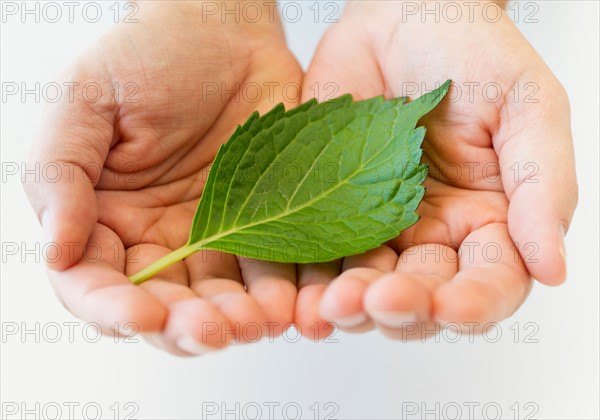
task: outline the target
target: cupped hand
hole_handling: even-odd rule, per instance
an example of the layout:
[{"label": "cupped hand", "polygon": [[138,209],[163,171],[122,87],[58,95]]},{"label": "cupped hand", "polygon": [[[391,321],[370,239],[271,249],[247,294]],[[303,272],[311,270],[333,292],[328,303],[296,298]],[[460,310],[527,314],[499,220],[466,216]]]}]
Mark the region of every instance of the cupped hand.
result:
[{"label": "cupped hand", "polygon": [[199,253],[167,269],[141,286],[131,285],[127,277],[186,242],[193,217],[211,163],[220,145],[226,141],[237,125],[244,122],[254,110],[265,112],[281,101],[289,108],[298,103],[302,71],[286,46],[280,23],[265,10],[259,22],[221,22],[221,15],[202,16],[200,2],[144,2],[136,17],[140,22],[119,24],[84,54],[60,79],[74,88],[71,96],[49,105],[28,165],[32,168],[61,167],[59,180],[42,177],[40,182],[28,182],[24,188],[42,224],[46,242],[54,242],[48,262],[51,282],[59,298],[71,312],[85,321],[98,323],[107,334],[119,328],[125,334],[138,330],[156,344],[175,354],[199,354],[234,341],[244,342],[279,333],[292,321],[296,292],[295,266],[251,261],[215,252]]},{"label": "cupped hand", "polygon": [[532,286],[531,276],[548,285],[558,285],[566,279],[564,239],[576,205],[577,193],[568,101],[565,91],[546,65],[506,15],[496,22],[491,3],[484,16],[481,3],[471,19],[466,6],[459,21],[423,15],[403,13],[402,2],[350,2],[341,21],[326,32],[304,80],[306,99],[317,91],[321,100],[337,86],[337,94],[352,93],[357,100],[383,94],[387,97],[420,96],[446,80],[453,79],[451,91],[438,108],[420,122],[427,127],[423,159],[430,167],[425,198],[418,209],[420,221],[384,246],[363,255],[346,258],[340,267],[314,266],[309,269],[330,273],[308,282],[300,277],[296,318],[301,326],[330,321],[349,331],[362,331],[376,326],[392,337],[417,338],[429,335],[436,327],[449,323],[471,323],[475,330],[508,317],[524,302]]}]

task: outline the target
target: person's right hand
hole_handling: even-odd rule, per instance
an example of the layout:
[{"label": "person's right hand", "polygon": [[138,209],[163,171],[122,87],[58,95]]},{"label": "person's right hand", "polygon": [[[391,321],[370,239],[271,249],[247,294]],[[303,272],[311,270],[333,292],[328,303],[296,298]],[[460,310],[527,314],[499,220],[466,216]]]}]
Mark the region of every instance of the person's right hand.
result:
[{"label": "person's right hand", "polygon": [[[266,8],[259,22],[222,23],[220,13],[203,22],[199,2],[143,2],[137,16],[139,23],[120,24],[107,34],[62,76],[62,82],[75,82],[74,95],[49,106],[28,165],[35,168],[61,167],[61,178],[56,182],[52,179],[26,183],[25,189],[43,227],[46,242],[56,243],[49,265],[51,282],[59,298],[70,311],[83,320],[98,323],[107,334],[118,329],[151,333],[152,341],[175,354],[199,354],[212,348],[221,348],[234,339],[242,341],[254,338],[243,328],[251,323],[269,327],[258,334],[277,334],[292,320],[296,294],[294,266],[246,260],[215,252],[198,253],[174,265],[140,286],[133,286],[126,277],[185,243],[211,161],[238,124],[244,122],[255,109],[263,113],[282,101],[288,109],[296,105],[300,95],[290,96],[300,84],[303,72],[286,46],[278,16],[271,17]],[[224,90],[237,90],[239,95],[223,97]]]}]

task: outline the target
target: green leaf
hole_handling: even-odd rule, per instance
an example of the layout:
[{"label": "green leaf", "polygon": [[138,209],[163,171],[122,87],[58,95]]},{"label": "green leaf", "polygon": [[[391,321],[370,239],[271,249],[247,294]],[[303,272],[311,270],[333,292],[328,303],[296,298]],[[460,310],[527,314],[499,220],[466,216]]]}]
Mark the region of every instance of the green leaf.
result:
[{"label": "green leaf", "polygon": [[395,237],[419,219],[416,210],[424,194],[423,182],[427,174],[427,167],[420,163],[425,127],[416,127],[418,120],[433,109],[448,92],[450,80],[439,88],[409,103],[405,98],[385,100],[381,97],[355,102],[347,95],[322,103],[313,100],[287,112],[281,103],[262,117],[255,112],[243,126],[239,126],[226,144],[221,147],[212,165],[192,226],[188,243],[130,278],[133,283],[140,283],[167,266],[202,249],[210,249],[263,260],[298,263],[323,262],[367,251]]}]

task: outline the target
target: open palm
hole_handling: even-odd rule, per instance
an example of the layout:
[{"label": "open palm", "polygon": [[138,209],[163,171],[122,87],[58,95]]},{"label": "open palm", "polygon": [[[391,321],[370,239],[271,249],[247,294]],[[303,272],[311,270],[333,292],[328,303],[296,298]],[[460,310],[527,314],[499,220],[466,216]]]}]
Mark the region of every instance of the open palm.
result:
[{"label": "open palm", "polygon": [[[251,24],[221,23],[216,18],[201,25],[197,6],[191,3],[165,4],[143,3],[137,24],[120,24],[92,48],[61,78],[75,83],[74,100],[65,100],[49,108],[30,164],[58,164],[65,169],[59,182],[28,183],[25,188],[42,222],[47,239],[58,244],[62,252],[50,261],[52,287],[68,309],[84,320],[97,322],[106,331],[117,328],[127,333],[137,330],[147,334],[149,340],[176,354],[198,354],[211,349],[224,347],[229,341],[247,341],[263,334],[277,334],[292,321],[296,292],[294,266],[246,260],[217,252],[199,253],[167,269],[140,287],[131,285],[126,277],[186,242],[192,219],[211,163],[219,147],[254,110],[265,112],[281,101],[289,108],[296,105],[300,97],[282,89],[301,83],[302,73],[296,61],[287,49],[280,23],[259,22]],[[242,328],[250,323],[268,330],[250,333]],[[83,86],[95,82],[94,96]]]},{"label": "open palm", "polygon": [[421,121],[428,129],[424,145],[424,160],[430,167],[426,195],[418,210],[421,220],[390,243],[366,254],[345,259],[339,271],[316,282],[299,283],[298,306],[312,311],[297,315],[300,324],[330,321],[349,331],[361,331],[377,326],[391,337],[416,338],[432,333],[432,322],[476,323],[475,328],[509,317],[525,300],[531,287],[531,275],[546,284],[560,284],[565,278],[563,239],[577,200],[568,104],[564,90],[526,40],[506,17],[493,24],[483,19],[422,23],[419,15],[400,23],[400,2],[350,3],[343,20],[327,32],[307,73],[304,86],[321,89],[317,96],[331,94],[331,86],[338,87],[338,94],[352,93],[358,100],[383,94],[387,97],[418,96],[452,78],[452,90],[440,106]]}]

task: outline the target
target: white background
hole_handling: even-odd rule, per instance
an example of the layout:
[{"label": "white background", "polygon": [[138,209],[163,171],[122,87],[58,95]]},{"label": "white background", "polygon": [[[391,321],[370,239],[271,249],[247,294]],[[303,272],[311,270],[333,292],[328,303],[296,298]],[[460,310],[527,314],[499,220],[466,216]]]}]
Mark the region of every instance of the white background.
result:
[{"label": "white background", "polygon": [[[55,298],[46,278],[43,265],[35,262],[35,256],[2,256],[1,315],[3,334],[1,348],[1,398],[5,409],[15,402],[21,409],[46,408],[48,416],[55,416],[53,402],[62,407],[62,418],[69,418],[68,404],[80,402],[74,411],[79,418],[84,403],[99,404],[105,418],[115,418],[116,402],[123,416],[138,406],[137,418],[202,418],[203,403],[215,403],[233,411],[227,418],[239,417],[245,404],[254,402],[263,408],[262,418],[269,418],[268,403],[280,402],[274,413],[281,418],[283,403],[300,405],[304,418],[317,418],[314,403],[318,403],[321,417],[339,407],[335,418],[399,418],[415,403],[420,411],[414,418],[424,418],[423,408],[433,410],[428,417],[455,416],[455,405],[462,407],[462,418],[469,418],[468,404],[481,404],[473,409],[476,417],[481,417],[483,404],[489,403],[488,416],[494,417],[494,407],[500,407],[504,418],[515,418],[537,410],[536,418],[598,418],[599,291],[598,250],[598,149],[599,7],[596,1],[539,1],[538,23],[519,22],[519,26],[565,86],[570,95],[580,194],[579,206],[567,238],[569,272],[566,284],[555,289],[536,285],[527,303],[511,318],[500,324],[501,338],[494,344],[491,339],[462,337],[456,344],[447,339],[405,343],[390,341],[376,332],[357,336],[337,333],[337,343],[292,342],[291,338],[232,348],[200,358],[179,360],[142,343],[117,343],[105,338],[96,343],[85,337],[81,321],[74,325],[74,343],[68,342],[66,322],[77,322]],[[31,17],[23,24],[18,17],[1,24],[2,82],[50,82],[55,74],[113,23],[107,7],[103,19],[93,25],[78,17],[75,23],[35,23]],[[41,231],[21,189],[19,177],[5,174],[6,163],[23,161],[30,146],[43,104],[14,97],[1,102],[1,148],[2,154],[1,243],[17,242],[31,246],[41,239]],[[291,48],[305,67],[327,25],[311,23],[307,2],[302,10],[308,15],[297,23],[285,23]],[[41,334],[50,321],[61,325],[63,338],[52,344],[34,334],[7,336],[8,328],[34,328],[39,322]],[[252,405],[246,405],[248,417],[256,415]],[[46,327],[46,335],[53,337],[56,331]],[[25,418],[22,411],[13,418]],[[293,406],[288,413],[293,418]]]}]

